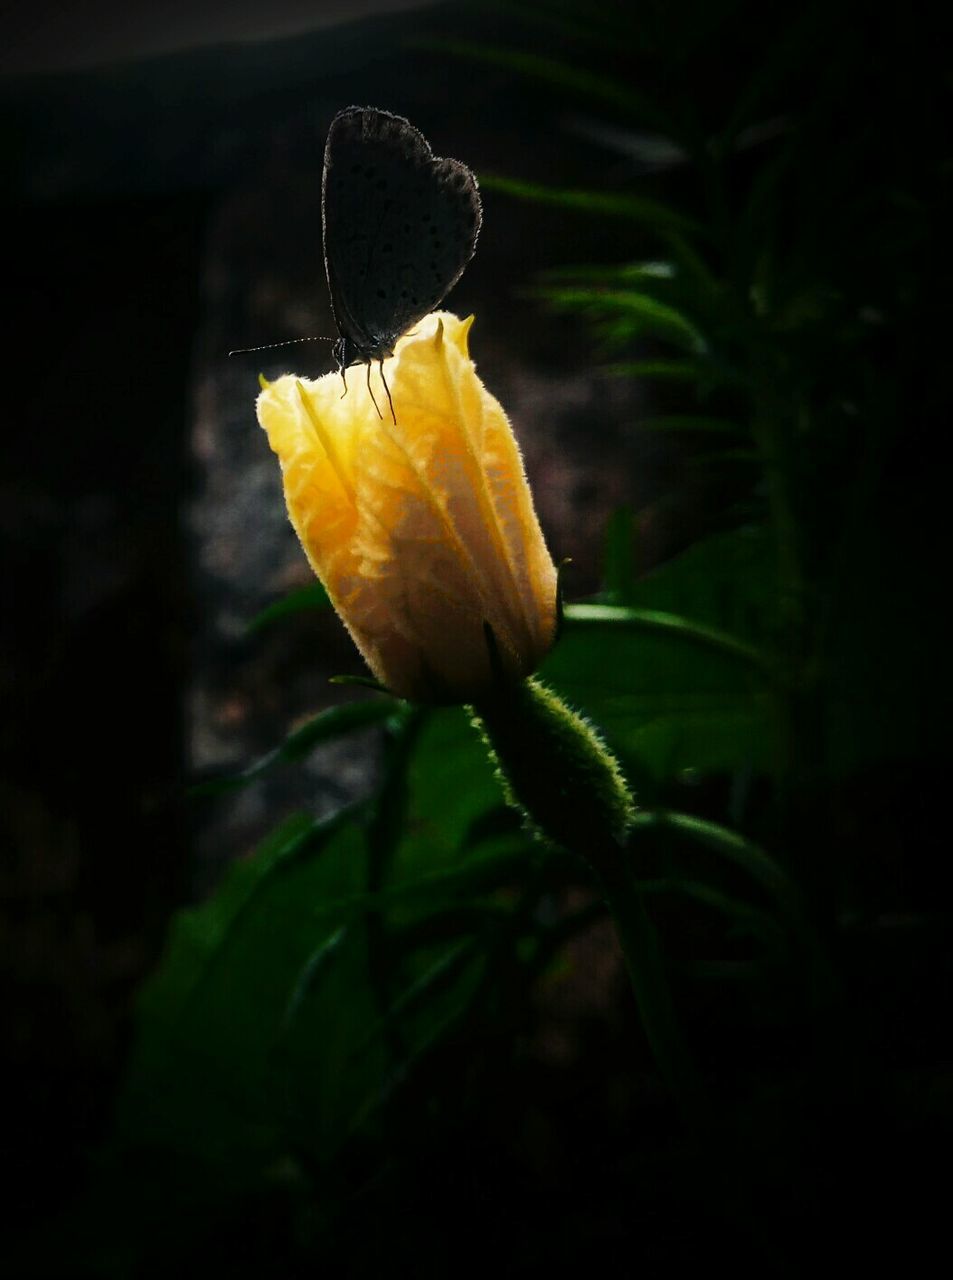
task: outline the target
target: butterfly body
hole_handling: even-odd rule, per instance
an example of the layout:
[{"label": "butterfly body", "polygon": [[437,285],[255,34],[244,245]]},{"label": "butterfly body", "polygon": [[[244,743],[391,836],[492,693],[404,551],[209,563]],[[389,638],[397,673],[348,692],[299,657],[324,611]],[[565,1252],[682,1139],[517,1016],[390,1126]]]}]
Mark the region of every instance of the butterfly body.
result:
[{"label": "butterfly body", "polygon": [[353,364],[380,362],[392,355],[397,339],[437,306],[456,283],[473,254],[482,220],[479,190],[473,173],[459,161],[436,157],[422,134],[402,117],[368,107],[349,107],[334,116],[326,143],[322,191],[324,257],[333,313],[340,336],[334,346],[334,359],[340,371]]}]

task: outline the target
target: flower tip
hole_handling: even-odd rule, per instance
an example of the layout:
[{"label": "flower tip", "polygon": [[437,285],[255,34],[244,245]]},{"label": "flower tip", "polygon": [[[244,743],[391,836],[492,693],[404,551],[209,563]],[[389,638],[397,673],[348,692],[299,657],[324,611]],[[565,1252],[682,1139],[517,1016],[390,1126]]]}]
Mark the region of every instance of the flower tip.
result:
[{"label": "flower tip", "polygon": [[439,351],[443,344],[444,331],[443,318],[438,318],[434,336],[434,349]]},{"label": "flower tip", "polygon": [[258,379],[259,385],[262,390],[267,390],[270,388],[271,384],[262,373],[258,373]]},{"label": "flower tip", "polygon": [[470,330],[475,320],[475,316],[472,312],[469,316],[459,322],[454,333],[454,342],[460,352],[465,358],[469,359],[468,340]]}]

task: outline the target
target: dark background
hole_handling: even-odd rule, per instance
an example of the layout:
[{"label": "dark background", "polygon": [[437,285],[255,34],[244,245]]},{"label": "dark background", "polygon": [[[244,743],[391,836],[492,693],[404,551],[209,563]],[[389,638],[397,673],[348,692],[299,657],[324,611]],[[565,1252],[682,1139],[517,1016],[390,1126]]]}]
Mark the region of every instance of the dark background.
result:
[{"label": "dark background", "polygon": [[[326,687],[326,676],[357,665],[334,618],[250,642],[243,628],[261,607],[308,578],[284,518],[276,469],[254,422],[255,376],[291,367],[281,352],[224,359],[229,348],[333,331],[320,258],[320,165],[324,134],[334,111],[356,101],[406,114],[442,154],[456,155],[476,169],[557,185],[631,190],[641,177],[629,158],[592,139],[583,108],[552,87],[427,46],[440,35],[534,44],[520,21],[466,6],[374,6],[352,23],[342,6],[290,6],[286,19],[184,6],[157,29],[101,4],[78,19],[38,6],[5,8],[0,113],[3,146],[6,405],[0,483],[3,548],[0,974],[4,1001],[2,1119],[12,1218],[27,1238],[82,1195],[127,1053],[133,995],[158,956],[171,912],[212,888],[222,867],[301,801],[325,813],[366,789],[378,762],[374,735],[318,756],[303,777],[262,786],[231,809],[187,806],[188,781],[244,762],[271,746],[295,719],[345,696]],[[481,245],[448,305],[478,315],[472,346],[482,376],[512,414],[554,558],[572,554],[571,596],[597,590],[607,513],[627,502],[641,512],[640,568],[647,569],[723,521],[731,483],[683,466],[685,446],[640,433],[637,421],[655,392],[601,378],[590,337],[580,318],[545,312],[528,291],[540,270],[569,261],[616,261],[621,249],[605,226],[487,192]],[[908,313],[922,317],[918,363],[902,370],[908,437],[893,461],[881,511],[896,535],[882,578],[885,614],[899,574],[918,582],[910,627],[924,635],[923,698],[936,701],[929,733],[874,775],[855,778],[853,858],[866,860],[886,910],[893,895],[901,934],[903,913],[948,902],[943,695],[927,688],[949,574],[941,567],[946,521],[940,453],[948,424],[941,380],[949,315],[942,302],[945,257],[911,256]],[[897,1217],[891,1247],[917,1254],[948,1191],[935,1116],[950,1117],[949,956],[943,924],[903,957],[915,978],[889,998],[918,1002],[914,1030],[944,1098],[883,1140],[874,1113],[854,1119],[853,1158],[825,1185],[824,1132],[842,1123],[836,1105],[813,1133],[795,1203],[843,1195],[855,1231],[866,1201]],[[859,5],[839,25],[812,16],[841,41],[794,74],[787,109],[809,107],[822,63],[844,57],[850,117],[830,120],[830,155],[874,187],[868,126],[900,138],[912,168],[936,160],[947,78],[915,7],[881,27]],[[614,1006],[601,995],[583,1013],[597,1028],[575,1092],[568,1088],[560,1157],[581,1218],[596,1223],[601,1257],[626,1271],[627,1233],[608,1167],[599,1035],[610,1038]],[[728,3],[701,33],[688,6],[683,39],[712,42],[702,75],[683,86],[703,120],[801,11]],[[454,1211],[461,1239],[503,1210],[489,1183],[499,1176],[510,1198],[503,1221],[529,1220],[525,1265],[560,1264],[547,1248],[546,1145],[523,1136],[529,1166],[498,1173],[499,1149],[473,1152],[473,1179],[454,1184],[477,1208]],[[678,1259],[678,1168],[657,1221],[660,1275]],[[888,1195],[864,1183],[865,1150],[887,1140],[899,1181]],[[859,997],[873,1012],[896,971],[888,955]],[[613,73],[664,81],[665,67],[631,64],[620,48]],[[883,1013],[882,1039],[905,1033],[908,1006]],[[328,367],[323,343],[302,350],[310,374]]]}]

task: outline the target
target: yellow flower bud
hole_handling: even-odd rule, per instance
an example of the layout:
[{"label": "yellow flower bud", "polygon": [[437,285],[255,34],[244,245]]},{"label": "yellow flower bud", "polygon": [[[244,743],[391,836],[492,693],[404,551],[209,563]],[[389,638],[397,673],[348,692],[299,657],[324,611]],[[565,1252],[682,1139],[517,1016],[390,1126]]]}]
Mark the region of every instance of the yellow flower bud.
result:
[{"label": "yellow flower bud", "polygon": [[501,675],[516,681],[532,673],[553,642],[556,622],[556,572],[540,530],[516,441],[502,408],[478,378],[466,344],[470,323],[447,313],[433,313],[399,341],[383,368],[398,420],[392,421],[378,381],[377,399],[386,413],[382,421],[367,393],[363,368],[350,369],[346,397],[337,373],[311,381],[286,375],[266,387],[258,398],[258,418],[280,460],[289,516],[310,562],[375,677],[398,696],[423,702],[470,702],[494,693]]}]

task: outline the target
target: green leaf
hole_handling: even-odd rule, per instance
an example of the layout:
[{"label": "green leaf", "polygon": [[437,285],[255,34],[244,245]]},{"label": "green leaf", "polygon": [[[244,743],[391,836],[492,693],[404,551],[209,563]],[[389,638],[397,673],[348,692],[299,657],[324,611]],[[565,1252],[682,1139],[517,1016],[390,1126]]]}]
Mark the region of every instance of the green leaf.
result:
[{"label": "green leaf", "polygon": [[441,38],[416,42],[419,47],[436,49],[441,52],[480,61],[552,85],[563,93],[570,92],[619,109],[666,132],[673,132],[676,123],[651,99],[635,90],[630,83],[617,80],[603,70],[594,72],[542,55],[479,42]]},{"label": "green leaf", "polygon": [[630,606],[584,603],[567,606],[564,636],[542,667],[542,675],[598,723],[624,758],[630,771],[646,770],[657,783],[691,767],[703,773],[746,767],[772,772],[780,766],[781,715],[770,645],[776,606],[771,589],[773,563],[768,540],[754,530],[718,535],[697,545],[633,585]]},{"label": "green leaf", "polygon": [[[631,507],[624,506],[616,509],[611,515],[606,526],[603,578],[605,600],[611,604],[624,604],[629,600],[635,579],[634,541],[636,533],[636,524]],[[570,615],[573,609],[569,605]]]},{"label": "green leaf", "polygon": [[803,912],[803,905],[796,887],[777,863],[759,846],[738,833],[714,822],[691,815],[665,811],[637,813],[633,826],[637,843],[639,830],[672,832],[690,841],[698,843],[738,866],[756,882],[789,920],[801,921]]},{"label": "green leaf", "polygon": [[[585,626],[609,623],[627,627],[635,630],[669,637],[682,643],[686,642],[738,660],[769,681],[773,675],[773,667],[769,657],[750,644],[722,630],[667,612],[614,604],[610,603],[577,603],[566,606],[565,615],[567,621]],[[635,588],[630,584],[628,590],[631,595]]]},{"label": "green leaf", "polygon": [[[778,918],[797,945],[806,963],[805,976],[812,997],[822,1003],[829,1002],[840,985],[820,941],[809,922],[803,897],[798,887],[779,863],[757,844],[741,834],[712,821],[688,814],[661,810],[636,814],[630,848],[637,853],[641,833],[673,835],[689,844],[697,844],[743,872],[755,883],[777,910]],[[687,893],[727,914],[735,914],[738,919],[767,942],[777,927],[764,912],[711,884],[713,874],[704,882],[676,878],[660,886]]]},{"label": "green leaf", "polygon": [[749,935],[760,941],[767,950],[777,953],[783,949],[785,941],[784,927],[768,912],[752,905],[735,895],[726,892],[700,880],[684,879],[671,879],[657,882],[642,882],[639,887],[643,893],[670,893],[690,898],[734,922],[734,933],[738,935]]},{"label": "green leaf", "polygon": [[777,708],[770,694],[748,677],[740,664],[690,646],[674,644],[672,638],[628,632],[612,623],[580,630],[568,626],[562,642],[543,667],[543,676],[602,727],[611,745],[621,752],[631,773],[630,759],[658,782],[692,768],[703,773],[729,771],[743,766],[773,772],[778,766]]},{"label": "green leaf", "polygon": [[601,366],[602,371],[608,375],[653,380],[679,382],[692,382],[696,384],[696,399],[701,402],[716,389],[724,387],[736,388],[743,380],[737,372],[720,359],[715,359],[710,352],[705,358],[656,358],[608,363]]},{"label": "green leaf", "polygon": [[643,197],[574,189],[555,188],[493,174],[480,174],[480,184],[485,188],[520,199],[579,211],[590,215],[618,218],[644,225],[665,238],[671,233],[703,238],[706,232],[702,225],[666,205]]},{"label": "green leaf", "polygon": [[691,381],[698,380],[708,369],[706,362],[687,358],[669,358],[667,359],[649,359],[619,362],[604,367],[606,371],[616,375],[640,378],[655,378],[663,380],[680,380]]},{"label": "green leaf", "polygon": [[739,382],[739,375],[722,362],[714,360],[710,355],[706,359],[690,358],[656,358],[614,362],[600,366],[602,371],[611,376],[651,380],[679,382],[693,382],[697,384],[697,395],[700,400],[720,386],[736,386]]},{"label": "green leaf", "polygon": [[692,321],[675,308],[646,294],[622,290],[595,290],[579,288],[540,289],[539,294],[564,309],[577,310],[600,319],[602,325],[618,343],[627,342],[640,335],[659,336],[698,355],[707,354],[708,346],[706,339]]},{"label": "green leaf", "polygon": [[274,623],[301,612],[326,609],[331,605],[324,587],[319,583],[315,583],[295,591],[268,606],[260,612],[248,623],[247,634],[253,634],[270,626]]},{"label": "green leaf", "polygon": [[774,541],[766,530],[756,525],[747,525],[702,539],[645,575],[637,585],[635,603],[645,608],[676,614],[752,642],[765,649],[770,647],[779,630],[778,573]]},{"label": "green leaf", "polygon": [[744,428],[730,420],[703,415],[685,414],[668,414],[645,417],[638,420],[639,429],[650,431],[667,432],[696,432],[709,434],[734,435],[744,435]]},{"label": "green leaf", "polygon": [[388,696],[348,703],[325,710],[290,733],[284,742],[237,775],[198,784],[190,789],[189,795],[194,798],[214,796],[241,789],[277,765],[295,762],[304,758],[319,745],[362,729],[381,724],[392,718],[408,714],[406,705]]},{"label": "green leaf", "polygon": [[[483,744],[463,708],[446,708],[435,711],[423,726],[409,764],[407,810],[405,837],[395,854],[395,877],[399,880],[416,880],[421,876],[462,868],[472,856],[467,834],[484,815],[500,806],[500,788]],[[510,849],[515,843],[512,837],[507,837]]]},{"label": "green leaf", "polygon": [[348,1139],[374,1121],[375,1115],[389,1100],[395,1087],[446,1032],[475,993],[484,964],[479,939],[450,942],[403,984],[382,1016],[368,973],[367,924],[356,923],[337,939],[332,949],[321,953],[317,974],[308,981],[275,1049],[276,1089],[287,1134],[296,1148],[307,1151],[310,1162],[327,1163]]},{"label": "green leaf", "polygon": [[639,291],[657,297],[660,301],[690,305],[693,310],[714,320],[719,318],[732,304],[731,296],[710,270],[702,257],[679,232],[673,229],[668,217],[663,238],[672,256],[672,260],[657,260],[608,264],[582,264],[551,268],[540,274],[542,282],[566,282],[624,287],[639,286]]},{"label": "green leaf", "polygon": [[672,263],[663,261],[614,264],[583,264],[555,267],[541,272],[539,278],[544,281],[561,281],[614,284],[638,282],[667,283],[675,279],[677,270]]},{"label": "green leaf", "polygon": [[275,1106],[270,1055],[278,1036],[289,997],[308,958],[341,927],[339,919],[324,904],[360,891],[362,832],[350,813],[320,824],[298,815],[267,840],[251,859],[234,865],[210,902],[181,913],[173,923],[163,961],[140,998],[137,1041],[119,1107],[119,1137],[126,1145],[146,1145],[214,1166],[227,1183],[253,1184],[264,1166],[282,1152],[281,1120]]},{"label": "green leaf", "polygon": [[[482,975],[484,919],[490,928],[499,912],[481,913],[479,895],[516,877],[525,860],[495,854],[421,877],[417,885],[393,878],[376,894],[365,891],[365,827],[357,810],[320,825],[300,816],[290,821],[249,859],[232,868],[211,901],[176,917],[162,963],[140,999],[137,1043],[119,1107],[118,1141],[123,1147],[147,1150],[175,1178],[177,1168],[207,1168],[211,1195],[259,1185],[276,1162],[305,1149],[312,1160],[327,1160],[391,1093],[396,1075],[405,1075],[465,1010]],[[401,923],[386,1003],[382,1006],[373,968],[370,907]],[[465,936],[433,934],[425,923],[454,900],[470,908],[456,919]],[[406,865],[420,870],[421,860],[407,856]]]}]

